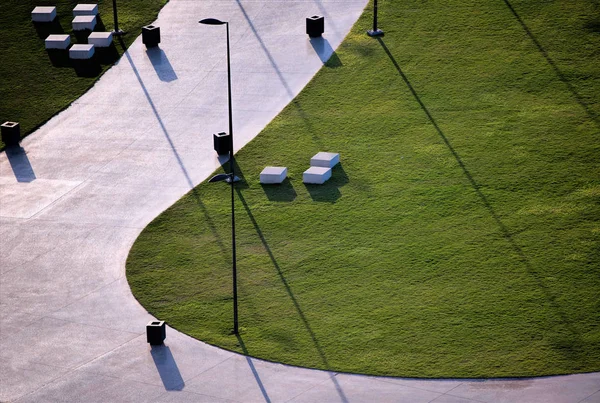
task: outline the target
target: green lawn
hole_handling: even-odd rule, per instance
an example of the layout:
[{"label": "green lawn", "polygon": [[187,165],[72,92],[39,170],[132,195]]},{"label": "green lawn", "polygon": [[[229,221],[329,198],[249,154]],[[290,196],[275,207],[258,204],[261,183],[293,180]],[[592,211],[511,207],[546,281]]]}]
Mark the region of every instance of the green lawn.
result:
[{"label": "green lawn", "polygon": [[[241,336],[232,336],[231,256],[229,186],[203,183],[149,225],[136,242],[127,262],[127,275],[135,296],[151,313],[181,331],[212,344],[266,359],[309,367],[373,374],[418,377],[491,377],[547,375],[600,370],[600,6],[588,1],[469,1],[462,0],[402,1],[382,0],[380,4],[380,26],[387,34],[380,40],[365,36],[372,17],[369,6],[336,54],[307,87],[257,138],[237,154],[236,161],[245,180],[235,187]],[[340,152],[342,162],[324,186],[305,186],[301,179],[311,156],[320,151]],[[261,187],[257,178],[265,165],[288,166],[290,180],[281,186]]]},{"label": "green lawn", "polygon": [[[64,58],[59,58],[53,62],[45,50],[44,40],[48,34],[63,32],[71,35],[71,43],[79,43],[72,31],[72,10],[81,0],[1,0],[0,6],[0,121],[20,121],[22,136],[30,133],[85,92],[95,81],[99,74],[89,77],[80,77]],[[167,0],[117,0],[117,6],[120,28],[128,32],[122,39],[126,49],[141,32],[141,27],[155,20],[159,10]],[[31,21],[31,11],[37,6],[55,6],[57,10],[57,19],[54,24],[48,24],[36,27]],[[113,16],[112,1],[108,0],[93,1],[99,5],[99,22],[95,30],[113,30]],[[103,55],[102,60],[102,71],[106,70],[118,55],[109,59]],[[124,49],[119,41],[115,40],[117,54],[122,54]],[[0,140],[0,150],[5,146]]]}]

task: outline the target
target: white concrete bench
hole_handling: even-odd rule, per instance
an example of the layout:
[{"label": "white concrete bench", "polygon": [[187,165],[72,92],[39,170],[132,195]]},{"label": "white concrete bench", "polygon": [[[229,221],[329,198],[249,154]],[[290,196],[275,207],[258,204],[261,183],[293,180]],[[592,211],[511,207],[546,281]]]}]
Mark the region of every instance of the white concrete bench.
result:
[{"label": "white concrete bench", "polygon": [[52,22],[56,17],[56,7],[48,6],[36,6],[31,13],[33,23],[34,22]]},{"label": "white concrete bench", "polygon": [[90,15],[95,16],[98,14],[98,8],[97,4],[77,4],[75,8],[73,10],[73,15],[76,16]]},{"label": "white concrete bench", "polygon": [[95,53],[94,44],[74,44],[69,50],[69,57],[72,59],[91,59]]},{"label": "white concrete bench", "polygon": [[65,50],[69,47],[70,43],[70,36],[66,34],[50,34],[45,40],[45,49],[58,49]]},{"label": "white concrete bench", "polygon": [[312,166],[303,173],[303,182],[309,184],[322,184],[331,178],[331,168],[323,167],[318,167]]},{"label": "white concrete bench", "polygon": [[260,184],[278,184],[282,183],[285,179],[287,175],[287,167],[273,167],[269,166],[264,168],[260,175]]},{"label": "white concrete bench", "polygon": [[323,167],[332,168],[338,163],[340,158],[338,153],[323,152],[319,152],[311,158],[310,165],[313,167]]},{"label": "white concrete bench", "polygon": [[111,46],[113,39],[112,32],[92,32],[88,37],[88,44],[93,44],[96,48],[107,47]]},{"label": "white concrete bench", "polygon": [[77,16],[73,19],[72,23],[73,31],[91,30],[90,31],[94,29],[96,25],[96,17],[89,15],[85,15],[81,16]]}]

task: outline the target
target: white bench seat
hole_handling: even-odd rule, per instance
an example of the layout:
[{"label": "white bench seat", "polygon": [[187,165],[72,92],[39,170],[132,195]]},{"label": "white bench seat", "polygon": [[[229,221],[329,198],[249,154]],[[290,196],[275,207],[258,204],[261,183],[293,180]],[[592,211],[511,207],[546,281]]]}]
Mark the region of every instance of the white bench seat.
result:
[{"label": "white bench seat", "polygon": [[269,166],[264,168],[260,175],[260,184],[281,184],[285,179],[287,175],[287,167],[275,167]]},{"label": "white bench seat", "polygon": [[72,59],[76,59],[83,60],[92,58],[95,52],[94,45],[92,44],[74,44],[69,50],[69,57]]},{"label": "white bench seat", "polygon": [[82,16],[77,16],[73,19],[72,24],[73,30],[76,31],[88,30],[92,31],[96,25],[96,17],[89,15],[84,15]]},{"label": "white bench seat", "polygon": [[58,49],[65,50],[69,47],[70,43],[70,36],[67,34],[53,34],[48,36],[45,40],[45,49]]},{"label": "white bench seat", "polygon": [[34,22],[52,22],[56,17],[56,7],[48,6],[36,6],[31,13],[33,23]]},{"label": "white bench seat", "polygon": [[322,184],[331,178],[332,171],[331,168],[311,166],[310,168],[306,170],[303,174],[303,182],[307,184]]},{"label": "white bench seat", "polygon": [[92,32],[88,37],[88,44],[93,44],[97,48],[107,47],[111,46],[113,40],[113,36],[112,32]]},{"label": "white bench seat", "polygon": [[310,164],[311,166],[331,168],[338,164],[340,159],[339,153],[319,152],[311,158]]},{"label": "white bench seat", "polygon": [[98,13],[98,5],[96,4],[77,4],[75,8],[73,10],[73,15],[76,16],[89,15],[96,16]]}]

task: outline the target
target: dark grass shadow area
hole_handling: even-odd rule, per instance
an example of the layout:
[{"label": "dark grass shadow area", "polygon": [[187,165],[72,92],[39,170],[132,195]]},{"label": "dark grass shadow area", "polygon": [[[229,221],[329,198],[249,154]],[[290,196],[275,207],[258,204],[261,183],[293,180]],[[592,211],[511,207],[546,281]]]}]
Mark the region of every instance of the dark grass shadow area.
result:
[{"label": "dark grass shadow area", "polygon": [[263,397],[267,403],[270,403],[271,401],[264,385],[255,366],[251,357],[249,357],[248,351],[242,338],[239,334],[236,334],[236,337],[241,348],[244,354],[249,367],[250,368]]},{"label": "dark grass shadow area", "polygon": [[183,390],[185,383],[182,377],[177,364],[173,356],[169,347],[163,344],[164,345],[151,345],[151,355],[165,389],[169,391],[179,391]]},{"label": "dark grass shadow area", "polygon": [[[577,102],[584,110],[590,119],[600,128],[600,120],[594,111],[590,109],[590,108],[576,89],[569,81],[535,36],[508,0],[503,0],[525,32],[534,44],[560,80],[564,83]],[[600,29],[600,20],[596,20],[596,29]]]},{"label": "dark grass shadow area", "polygon": [[59,68],[72,67],[71,61],[69,57],[69,53],[68,49],[47,49],[46,51],[50,61],[53,66]]},{"label": "dark grass shadow area", "polygon": [[87,29],[85,30],[73,30],[72,33],[72,37],[76,38],[74,43],[81,44],[87,44],[88,38],[92,31]]},{"label": "dark grass shadow area", "polygon": [[104,23],[100,14],[97,14],[96,17],[96,25],[93,30],[93,31],[98,32],[106,32],[106,27]]},{"label": "dark grass shadow area", "polygon": [[17,181],[26,183],[34,181],[36,177],[35,173],[27,156],[26,152],[23,147],[17,146],[8,146],[6,149],[6,153],[9,163]]},{"label": "dark grass shadow area", "polygon": [[334,51],[327,39],[323,37],[317,37],[315,38],[310,38],[310,43],[324,65],[331,68],[340,67],[342,66],[342,62]]},{"label": "dark grass shadow area", "polygon": [[41,39],[45,40],[49,35],[54,34],[64,34],[64,30],[61,24],[58,16],[51,22],[32,22],[38,37]]},{"label": "dark grass shadow area", "polygon": [[152,64],[160,80],[166,82],[170,82],[176,80],[178,77],[173,68],[166,54],[159,46],[147,48],[146,53]]},{"label": "dark grass shadow area", "polygon": [[116,62],[119,58],[119,54],[117,49],[114,43],[110,43],[112,44],[108,47],[95,47],[95,53],[96,57],[99,63],[103,65],[110,65]]},{"label": "dark grass shadow area", "polygon": [[330,179],[323,184],[320,185],[316,184],[304,184],[313,201],[334,203],[342,196],[339,188],[343,186],[349,182],[349,179],[341,163],[339,163],[334,167],[332,169],[332,175]]},{"label": "dark grass shadow area", "polygon": [[[291,287],[273,253],[245,198],[240,190],[237,190],[237,194],[244,207],[245,211],[262,243],[263,246],[269,257],[274,268],[295,308],[296,311],[312,341],[315,348],[325,369],[331,370],[331,366],[318,339],[297,299],[293,292]],[[332,375],[331,379],[335,387],[341,402],[345,403],[349,401],[336,378]],[[245,346],[241,348],[245,349]]]},{"label": "dark grass shadow area", "polygon": [[268,199],[268,200],[276,202],[290,202],[294,200],[298,196],[292,184],[288,177],[280,184],[261,184],[264,192]]},{"label": "dark grass shadow area", "polygon": [[560,319],[560,324],[570,336],[567,344],[562,340],[552,340],[554,347],[572,361],[584,363],[587,359],[583,349],[584,343],[581,335],[558,302],[552,290],[546,284],[542,273],[533,266],[522,249],[515,241],[510,230],[502,221],[497,213],[464,163],[462,159],[419,96],[415,89],[386,45],[383,39],[376,38],[404,82],[436,131],[456,161],[461,170],[499,228],[502,235],[506,240],[535,283],[543,293],[546,300]]},{"label": "dark grass shadow area", "polygon": [[102,68],[95,54],[92,58],[88,59],[72,59],[71,62],[74,69],[78,77],[96,77],[102,72]]}]

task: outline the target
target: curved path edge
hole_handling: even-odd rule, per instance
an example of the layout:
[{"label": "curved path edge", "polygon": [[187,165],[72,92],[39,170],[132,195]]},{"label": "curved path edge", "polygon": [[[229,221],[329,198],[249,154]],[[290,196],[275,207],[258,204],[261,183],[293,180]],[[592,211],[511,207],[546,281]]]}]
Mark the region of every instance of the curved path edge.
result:
[{"label": "curved path edge", "polygon": [[[144,226],[213,172],[221,163],[212,149],[212,133],[227,130],[227,108],[224,28],[198,25],[198,19],[212,17],[230,21],[231,36],[234,132],[236,150],[252,139],[297,95],[339,45],[365,7],[367,0],[171,0],[162,10],[155,24],[161,27],[161,47],[146,50],[139,37],[121,59],[86,94],[23,141],[21,149],[10,149],[0,155],[0,318],[0,401],[139,402],[303,401],[510,402],[600,402],[600,373],[528,379],[471,380],[427,380],[363,376],[307,369],[262,361],[212,347],[169,328],[164,346],[151,347],[146,343],[145,326],[152,318],[133,298],[125,277],[125,262],[130,248]],[[304,31],[304,18],[316,14],[325,15],[326,31],[322,39],[309,40]]]}]

